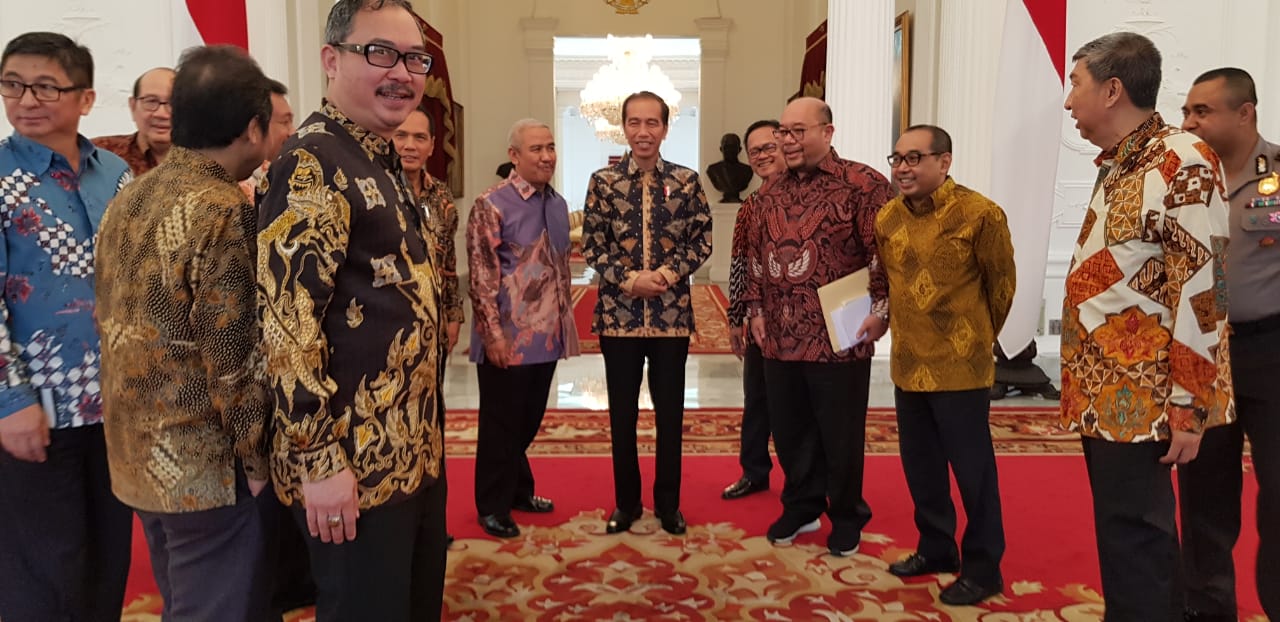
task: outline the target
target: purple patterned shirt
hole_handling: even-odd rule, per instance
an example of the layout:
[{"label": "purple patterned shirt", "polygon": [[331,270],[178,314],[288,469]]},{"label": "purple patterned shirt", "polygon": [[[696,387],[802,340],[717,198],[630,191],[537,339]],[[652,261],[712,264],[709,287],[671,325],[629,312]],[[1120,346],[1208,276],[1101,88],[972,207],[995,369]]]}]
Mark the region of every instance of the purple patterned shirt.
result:
[{"label": "purple patterned shirt", "polygon": [[470,361],[477,363],[485,362],[485,345],[506,339],[509,365],[544,363],[580,354],[570,294],[568,207],[565,199],[549,186],[540,192],[513,171],[509,178],[479,196],[469,216],[466,231],[470,286],[473,315]]}]

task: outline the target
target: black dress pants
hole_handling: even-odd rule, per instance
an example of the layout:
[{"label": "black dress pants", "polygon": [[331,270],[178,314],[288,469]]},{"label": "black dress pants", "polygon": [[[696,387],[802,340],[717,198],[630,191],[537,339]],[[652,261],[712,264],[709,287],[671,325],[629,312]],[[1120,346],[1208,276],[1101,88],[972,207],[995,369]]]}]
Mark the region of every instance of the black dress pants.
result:
[{"label": "black dress pants", "polygon": [[[961,574],[987,587],[1001,581],[1000,564],[1005,546],[996,461],[989,427],[990,389],[983,388],[964,391],[930,392],[910,392],[894,389],[903,469],[915,508],[914,517],[920,536],[917,551],[928,560],[940,562],[953,560],[961,562]],[[951,495],[951,472],[954,472],[967,519],[961,547],[957,548],[955,537],[957,518]]]},{"label": "black dress pants", "polygon": [[1122,443],[1084,437],[1082,442],[1093,498],[1095,527],[1105,607],[1104,622],[1178,622],[1183,619],[1184,599],[1180,567],[1176,507],[1170,466],[1158,462],[1169,450],[1169,442]]},{"label": "black dress pants", "polygon": [[741,432],[740,462],[744,477],[753,482],[767,484],[773,464],[769,451],[770,428],[768,403],[763,366],[763,357],[759,346],[749,341],[746,346],[743,361],[744,365],[743,380],[744,403]]},{"label": "black dress pants", "polygon": [[89,426],[51,431],[46,463],[22,462],[0,448],[0,618],[5,622],[82,621],[119,621],[131,557],[132,512],[112,494],[102,425]]},{"label": "black dress pants", "polygon": [[871,519],[871,509],[862,496],[865,446],[865,429],[871,361],[867,359],[839,362],[797,362],[764,358],[772,433],[779,463],[786,477],[781,497],[783,512],[806,521],[827,513],[835,528],[860,532]]},{"label": "black dress pants", "polygon": [[654,492],[654,511],[662,515],[672,513],[679,509],[680,498],[685,372],[689,342],[689,337],[613,337],[601,336],[600,341],[601,351],[605,361],[615,490],[615,507],[624,511],[638,513],[642,506],[636,428],[639,410],[639,394],[647,360],[649,390],[655,412],[657,441]]},{"label": "black dress pants", "polygon": [[478,420],[479,424],[475,470],[475,494],[477,510],[480,516],[495,515],[508,516],[514,502],[532,496],[536,490],[527,450],[539,431],[546,409],[550,388],[557,362],[550,362],[501,368],[487,363],[477,364],[477,374],[480,397]]},{"label": "black dress pants", "polygon": [[[326,544],[317,538],[307,536],[313,574],[317,587],[316,622],[403,622],[441,619],[446,561],[446,540],[445,517],[447,490],[446,476],[442,470],[437,482],[402,501],[362,511],[358,519],[356,539],[339,544]],[[292,506],[295,521],[306,531],[305,509],[299,502]]]},{"label": "black dress pants", "polygon": [[1196,460],[1178,468],[1180,495],[1183,565],[1187,586],[1187,606],[1202,613],[1234,616],[1237,612],[1235,572],[1232,553],[1241,529],[1242,457],[1244,436],[1250,441],[1253,464],[1259,488],[1256,519],[1259,539],[1256,569],[1256,588],[1264,611],[1271,620],[1280,620],[1280,391],[1274,384],[1280,364],[1280,330],[1263,333],[1232,337],[1230,343],[1234,393],[1238,420],[1234,424],[1209,429],[1204,433]]}]

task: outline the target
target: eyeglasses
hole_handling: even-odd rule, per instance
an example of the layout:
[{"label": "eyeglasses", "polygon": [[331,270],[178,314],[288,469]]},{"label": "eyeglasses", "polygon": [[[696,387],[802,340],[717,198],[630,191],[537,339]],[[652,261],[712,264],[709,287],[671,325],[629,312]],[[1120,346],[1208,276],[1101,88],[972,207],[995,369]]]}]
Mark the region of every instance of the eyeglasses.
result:
[{"label": "eyeglasses", "polygon": [[142,109],[149,112],[153,112],[158,110],[160,106],[164,106],[168,108],[172,111],[171,101],[167,100],[162,100],[157,97],[151,96],[145,96],[134,100],[140,105]]},{"label": "eyeglasses", "polygon": [[6,98],[21,99],[24,95],[26,90],[30,89],[35,99],[44,102],[57,102],[64,93],[82,90],[88,87],[78,86],[62,87],[50,84],[29,84],[14,80],[0,80],[0,95]]},{"label": "eyeglasses", "polygon": [[777,143],[767,143],[754,148],[752,148],[747,150],[747,155],[749,160],[765,155],[771,155],[777,151],[778,147]]},{"label": "eyeglasses", "polygon": [[938,156],[943,154],[938,152],[925,152],[911,151],[906,154],[900,155],[895,153],[890,155],[886,158],[891,167],[896,167],[901,163],[905,162],[909,166],[914,166],[918,165],[923,157],[928,156]]},{"label": "eyeglasses", "polygon": [[809,128],[802,125],[791,128],[780,128],[773,131],[774,138],[778,140],[783,140],[787,138],[793,138],[798,142],[803,140],[805,133],[808,129],[814,129],[822,128],[831,124],[827,123],[819,123]]},{"label": "eyeglasses", "polygon": [[403,59],[406,70],[410,73],[422,75],[429,73],[434,58],[429,54],[418,52],[402,52],[391,47],[377,44],[331,43],[336,48],[356,53],[362,53],[369,64],[376,67],[385,68],[392,68]]}]

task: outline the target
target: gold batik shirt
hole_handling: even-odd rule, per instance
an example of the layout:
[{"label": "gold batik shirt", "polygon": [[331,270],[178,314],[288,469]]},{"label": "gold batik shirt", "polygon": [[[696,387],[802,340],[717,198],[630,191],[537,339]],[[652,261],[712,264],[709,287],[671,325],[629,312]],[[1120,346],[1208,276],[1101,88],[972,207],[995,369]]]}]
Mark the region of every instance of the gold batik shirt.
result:
[{"label": "gold batik shirt", "polygon": [[947,178],[930,196],[932,210],[920,213],[913,211],[901,193],[882,208],[876,218],[877,245],[889,285],[890,325],[893,335],[890,360],[890,376],[896,387],[909,392],[960,391],[991,387],[995,379],[992,346],[1008,315],[1015,294],[1016,272],[1011,236],[1003,210],[990,199]]},{"label": "gold batik shirt", "polygon": [[443,452],[440,409],[441,347],[444,331],[440,278],[433,261],[432,233],[389,142],[357,125],[328,102],[303,122],[269,169],[259,206],[258,265],[259,302],[267,360],[266,369],[274,396],[274,429],[271,452],[272,472],[278,495],[286,503],[301,499],[301,482],[325,479],[348,467],[358,480],[360,508],[369,508],[404,498],[440,477]]},{"label": "gold batik shirt", "polygon": [[171,513],[207,510],[236,504],[236,460],[251,479],[267,479],[266,435],[270,401],[258,370],[254,266],[255,211],[224,167],[198,152],[175,146],[163,163],[118,194],[105,215],[96,243],[97,317],[102,346],[102,392],[105,411],[105,431],[113,492],[121,501],[138,510]]}]

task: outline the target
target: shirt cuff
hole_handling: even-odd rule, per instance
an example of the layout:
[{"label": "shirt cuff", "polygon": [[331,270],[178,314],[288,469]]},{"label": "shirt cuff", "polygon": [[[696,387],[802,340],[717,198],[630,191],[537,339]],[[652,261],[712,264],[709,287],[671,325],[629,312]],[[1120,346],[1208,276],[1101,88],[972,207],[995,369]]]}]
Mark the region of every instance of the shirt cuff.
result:
[{"label": "shirt cuff", "polygon": [[299,480],[304,483],[324,480],[349,467],[348,461],[344,451],[338,443],[334,442],[314,449],[302,450],[294,449],[297,459],[297,467],[299,471]]},{"label": "shirt cuff", "polygon": [[625,274],[624,279],[620,285],[621,290],[628,295],[632,295],[632,290],[639,275],[639,271],[630,271]]},{"label": "shirt cuff", "polygon": [[663,276],[668,283],[669,286],[674,286],[679,282],[680,278],[678,274],[667,266],[661,266],[656,271]]}]

